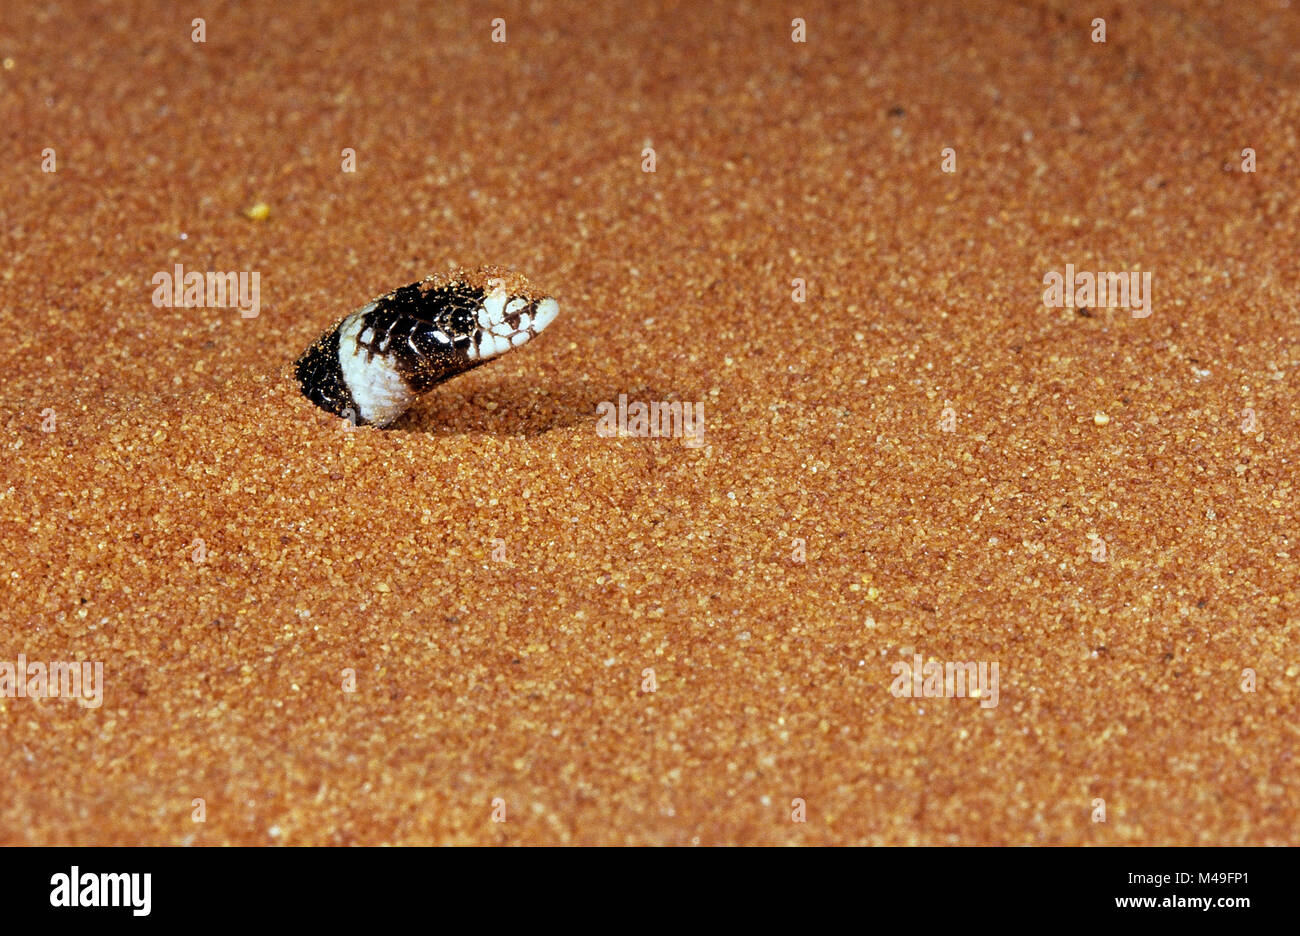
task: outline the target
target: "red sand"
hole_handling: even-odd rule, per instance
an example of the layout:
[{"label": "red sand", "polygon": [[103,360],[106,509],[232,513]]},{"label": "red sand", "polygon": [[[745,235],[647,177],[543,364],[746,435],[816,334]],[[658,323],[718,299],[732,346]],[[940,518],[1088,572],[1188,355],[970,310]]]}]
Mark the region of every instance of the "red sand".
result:
[{"label": "red sand", "polygon": [[[0,841],[12,843],[1297,843],[1298,586],[1296,570],[1297,146],[1300,21],[1284,4],[962,4],[873,8],[809,3],[786,7],[591,5],[237,7],[131,3],[101,12],[6,3],[0,16],[0,125],[5,131],[0,278],[5,455],[0,475],[1,660],[103,660],[105,704],[0,697]],[[349,431],[299,397],[287,366],[321,330],[366,299],[452,265],[507,264],[561,300],[561,318],[533,344],[436,390],[390,430]],[[1154,273],[1153,314],[1045,308],[1042,277],[1065,267]],[[596,404],[619,397],[703,402],[706,445],[596,435]],[[998,661],[1000,700],[894,698],[890,665],[914,652],[938,661]],[[153,306],[151,277],[178,264],[195,271],[260,271],[261,311]],[[1108,42],[1089,41],[1092,17],[1108,17]],[[207,43],[190,41],[192,15],[206,15]],[[790,42],[792,16],[807,19],[808,43]],[[494,16],[506,18],[508,42],[490,42]],[[1257,151],[1258,172],[1239,171],[1244,146]],[[57,173],[40,172],[43,148],[56,150]],[[792,302],[792,279],[807,280],[808,302]]]}]

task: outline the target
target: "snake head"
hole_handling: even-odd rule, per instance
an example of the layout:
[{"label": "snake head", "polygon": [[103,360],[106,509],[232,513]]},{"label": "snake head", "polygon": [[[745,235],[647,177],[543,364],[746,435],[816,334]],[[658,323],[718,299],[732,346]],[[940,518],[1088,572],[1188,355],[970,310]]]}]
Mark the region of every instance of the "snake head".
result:
[{"label": "snake head", "polygon": [[447,380],[528,342],[553,322],[559,313],[556,300],[535,290],[522,275],[494,267],[471,271],[457,270],[405,286],[377,298],[343,319],[304,353],[297,363],[297,376],[306,396],[334,414],[352,416],[356,422],[384,426],[396,419],[418,395]]}]

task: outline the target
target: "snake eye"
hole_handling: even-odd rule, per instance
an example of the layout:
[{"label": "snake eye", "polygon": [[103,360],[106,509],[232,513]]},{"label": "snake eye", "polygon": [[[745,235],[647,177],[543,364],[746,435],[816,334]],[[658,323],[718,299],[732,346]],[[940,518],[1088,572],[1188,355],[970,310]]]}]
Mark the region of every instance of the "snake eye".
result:
[{"label": "snake eye", "polygon": [[460,335],[469,335],[472,331],[474,327],[475,321],[474,317],[468,309],[462,308],[457,308],[452,312],[451,319],[451,326],[455,334]]}]

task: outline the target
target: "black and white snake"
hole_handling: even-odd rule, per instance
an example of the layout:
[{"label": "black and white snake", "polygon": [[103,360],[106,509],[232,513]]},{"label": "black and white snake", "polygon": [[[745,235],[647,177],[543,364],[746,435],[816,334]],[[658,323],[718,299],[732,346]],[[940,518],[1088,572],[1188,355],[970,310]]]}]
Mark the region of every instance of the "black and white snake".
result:
[{"label": "black and white snake", "polygon": [[537,293],[522,275],[494,268],[435,275],[376,298],[338,322],[307,349],[296,362],[295,373],[304,395],[318,406],[357,425],[386,426],[399,417],[421,393],[529,341],[549,325],[559,313],[556,299]]}]

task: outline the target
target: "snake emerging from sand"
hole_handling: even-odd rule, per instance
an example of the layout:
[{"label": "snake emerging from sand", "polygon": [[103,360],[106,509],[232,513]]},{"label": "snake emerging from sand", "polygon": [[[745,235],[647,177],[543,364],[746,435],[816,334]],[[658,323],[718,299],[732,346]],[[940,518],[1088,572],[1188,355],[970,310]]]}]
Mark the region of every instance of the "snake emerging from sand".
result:
[{"label": "snake emerging from sand", "polygon": [[395,420],[421,395],[432,388],[528,342],[550,324],[558,314],[558,301],[535,291],[522,275],[494,267],[432,276],[380,296],[345,317],[314,342],[295,363],[295,374],[304,395],[318,406],[357,425],[387,426]]}]

